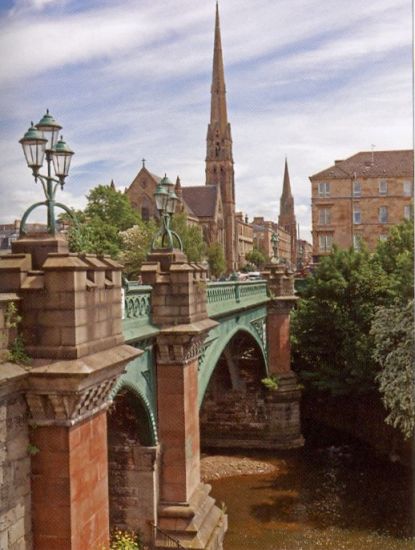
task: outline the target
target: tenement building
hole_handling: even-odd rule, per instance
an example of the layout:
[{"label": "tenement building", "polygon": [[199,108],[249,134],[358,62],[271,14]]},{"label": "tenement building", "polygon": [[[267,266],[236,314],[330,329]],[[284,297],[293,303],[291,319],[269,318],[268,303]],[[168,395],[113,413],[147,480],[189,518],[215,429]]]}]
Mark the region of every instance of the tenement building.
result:
[{"label": "tenement building", "polygon": [[413,216],[414,150],[397,150],[395,151],[382,151],[360,152],[344,160],[336,160],[332,166],[310,177],[312,189],[312,218],[313,256],[316,261],[320,256],[329,254],[334,243],[341,248],[358,247],[363,241],[370,251],[375,248],[378,241],[386,239],[391,226]]}]

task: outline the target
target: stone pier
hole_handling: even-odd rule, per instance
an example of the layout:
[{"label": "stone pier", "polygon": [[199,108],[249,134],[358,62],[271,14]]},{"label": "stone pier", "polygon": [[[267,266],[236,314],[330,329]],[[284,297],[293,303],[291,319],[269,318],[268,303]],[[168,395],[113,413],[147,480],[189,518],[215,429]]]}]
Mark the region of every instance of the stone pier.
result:
[{"label": "stone pier", "polygon": [[[202,267],[188,263],[185,255],[179,251],[167,252],[160,251],[152,253],[142,268],[143,283],[153,285],[152,302],[153,321],[161,330],[157,338],[157,377],[159,438],[162,443],[161,454],[160,498],[158,510],[158,527],[165,533],[177,540],[186,548],[214,550],[223,548],[223,537],[227,527],[227,516],[216,506],[213,498],[209,496],[210,486],[200,482],[200,446],[198,396],[198,360],[207,332],[217,324],[208,318],[206,307],[206,273]],[[168,542],[159,531],[155,542],[157,548],[169,548]]]},{"label": "stone pier", "polygon": [[[138,355],[139,351],[123,344],[121,328],[121,267],[107,258],[69,254],[63,240],[40,235],[14,242],[12,254],[0,258],[0,303],[11,295],[15,296],[21,318],[21,330],[31,362],[25,367],[4,363],[0,367],[0,431],[2,439],[5,432],[6,442],[0,440],[0,475],[11,471],[16,487],[15,494],[8,492],[0,507],[0,525],[6,525],[6,530],[0,530],[1,548],[48,550],[88,550],[109,545],[107,437],[106,413],[112,388],[128,363]],[[13,424],[20,418],[19,430]],[[2,423],[5,416],[6,432]]]}]

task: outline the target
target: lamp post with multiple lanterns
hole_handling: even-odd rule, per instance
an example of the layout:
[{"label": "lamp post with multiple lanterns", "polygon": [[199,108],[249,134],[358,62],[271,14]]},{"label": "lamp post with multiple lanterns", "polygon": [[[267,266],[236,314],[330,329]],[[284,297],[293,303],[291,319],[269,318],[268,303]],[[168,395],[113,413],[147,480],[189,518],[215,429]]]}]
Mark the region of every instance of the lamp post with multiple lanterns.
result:
[{"label": "lamp post with multiple lanterns", "polygon": [[[62,128],[47,110],[44,116],[35,126],[32,121],[31,126],[20,141],[22,146],[28,167],[31,168],[35,181],[40,180],[45,194],[45,201],[36,203],[29,207],[23,215],[20,227],[20,236],[26,235],[26,221],[31,212],[40,206],[47,206],[47,232],[52,235],[56,234],[55,206],[61,208],[72,218],[73,216],[71,210],[63,204],[55,201],[55,197],[58,185],[63,188],[68,173],[73,152],[62,138],[58,139],[59,133]],[[47,175],[43,175],[39,172],[46,156]],[[52,176],[52,163],[54,170],[56,178]]]},{"label": "lamp post with multiple lanterns", "polygon": [[161,241],[161,247],[172,251],[174,247],[174,239],[177,242],[179,250],[183,251],[183,247],[182,242],[178,234],[171,229],[171,219],[176,210],[178,204],[180,200],[174,190],[174,185],[168,178],[166,174],[157,186],[156,190],[154,194],[157,209],[160,215],[161,221],[161,226],[154,239],[152,245],[154,251],[157,247],[157,243]]}]

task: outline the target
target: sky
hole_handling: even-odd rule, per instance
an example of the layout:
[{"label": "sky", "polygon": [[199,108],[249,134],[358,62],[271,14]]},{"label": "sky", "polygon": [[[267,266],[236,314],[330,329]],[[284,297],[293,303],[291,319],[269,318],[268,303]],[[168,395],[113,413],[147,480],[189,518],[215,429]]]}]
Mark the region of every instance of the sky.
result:
[{"label": "sky", "polygon": [[[67,183],[57,199],[71,207],[83,208],[89,190],[99,184],[108,184],[113,180],[120,191],[129,186],[140,169],[144,157],[149,171],[175,179],[178,174],[183,185],[203,185],[213,51],[215,0],[0,0],[0,208],[0,223],[8,223],[21,216],[28,206],[44,197],[26,165],[19,141],[32,122],[38,122],[47,108],[63,127],[62,136],[75,153]],[[311,204],[309,176],[331,166],[335,159],[344,159],[361,150],[411,149],[412,145],[412,0],[380,0],[363,3],[359,0],[219,0],[229,119],[232,127],[237,210],[277,221],[285,160],[287,156],[301,237],[310,240]],[[43,221],[46,213],[41,208],[28,221]]]}]

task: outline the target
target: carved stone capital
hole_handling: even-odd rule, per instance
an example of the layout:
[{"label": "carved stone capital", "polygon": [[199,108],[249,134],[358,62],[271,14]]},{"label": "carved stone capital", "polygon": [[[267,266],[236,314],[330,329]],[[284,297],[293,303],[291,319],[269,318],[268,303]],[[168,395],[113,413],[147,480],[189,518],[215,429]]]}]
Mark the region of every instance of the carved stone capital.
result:
[{"label": "carved stone capital", "polygon": [[209,330],[217,325],[217,322],[208,319],[199,323],[195,323],[188,325],[182,325],[168,329],[162,330],[157,337],[157,362],[163,364],[185,364],[199,358],[203,351],[205,338],[207,337]]},{"label": "carved stone capital", "polygon": [[271,313],[277,313],[281,314],[284,313],[289,314],[291,310],[295,307],[296,303],[298,300],[297,296],[291,295],[293,296],[284,296],[272,299],[268,304],[268,311]]},{"label": "carved stone capital", "polygon": [[49,425],[71,426],[107,408],[111,402],[111,393],[118,378],[124,371],[127,364],[142,352],[130,346],[122,345],[112,349],[101,352],[72,361],[60,361],[55,363],[33,367],[28,376],[27,389],[25,395],[31,415],[31,420],[34,424],[42,426]]}]

